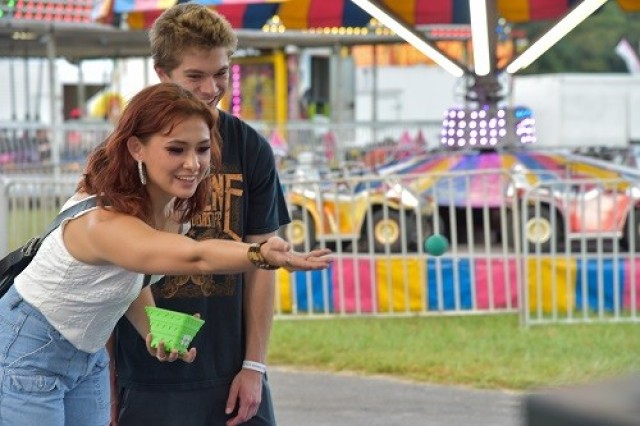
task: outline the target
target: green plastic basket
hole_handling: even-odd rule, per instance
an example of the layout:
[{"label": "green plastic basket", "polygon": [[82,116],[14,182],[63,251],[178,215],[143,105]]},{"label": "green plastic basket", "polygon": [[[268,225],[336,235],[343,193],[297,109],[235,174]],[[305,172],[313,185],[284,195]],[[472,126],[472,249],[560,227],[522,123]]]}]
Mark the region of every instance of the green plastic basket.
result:
[{"label": "green plastic basket", "polygon": [[151,346],[155,349],[161,340],[166,350],[171,351],[175,349],[181,354],[186,352],[191,342],[204,323],[204,320],[185,313],[149,306],[145,308],[150,322],[152,339]]}]

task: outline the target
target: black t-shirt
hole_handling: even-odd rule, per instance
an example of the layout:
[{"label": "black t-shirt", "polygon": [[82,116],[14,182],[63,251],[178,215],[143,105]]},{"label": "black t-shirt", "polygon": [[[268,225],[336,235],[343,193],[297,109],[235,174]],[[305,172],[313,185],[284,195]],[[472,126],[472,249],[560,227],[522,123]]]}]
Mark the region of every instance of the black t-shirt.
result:
[{"label": "black t-shirt", "polygon": [[[116,362],[119,385],[126,387],[165,389],[189,389],[228,384],[241,368],[245,353],[244,324],[242,312],[242,274],[230,275],[184,276],[168,276],[151,286],[157,306],[191,314],[198,312],[206,322],[191,344],[199,350],[196,359],[191,365],[183,362],[161,363],[148,354],[143,340],[126,318],[121,319],[116,328]],[[196,239],[220,238],[241,241],[246,236],[273,232],[290,220],[276,168],[272,150],[268,142],[252,128],[237,118],[220,111],[219,127],[223,142],[222,152],[223,172],[212,177],[212,198],[205,212],[194,220],[188,235]]]}]

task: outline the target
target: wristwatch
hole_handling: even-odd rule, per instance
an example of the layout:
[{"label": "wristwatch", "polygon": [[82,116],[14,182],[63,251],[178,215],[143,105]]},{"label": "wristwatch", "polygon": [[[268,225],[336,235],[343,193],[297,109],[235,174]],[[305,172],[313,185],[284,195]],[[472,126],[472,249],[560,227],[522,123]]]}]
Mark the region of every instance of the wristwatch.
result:
[{"label": "wristwatch", "polygon": [[266,241],[259,243],[251,243],[248,250],[247,255],[248,259],[259,269],[271,270],[275,270],[279,268],[279,266],[272,265],[267,262],[259,250]]}]

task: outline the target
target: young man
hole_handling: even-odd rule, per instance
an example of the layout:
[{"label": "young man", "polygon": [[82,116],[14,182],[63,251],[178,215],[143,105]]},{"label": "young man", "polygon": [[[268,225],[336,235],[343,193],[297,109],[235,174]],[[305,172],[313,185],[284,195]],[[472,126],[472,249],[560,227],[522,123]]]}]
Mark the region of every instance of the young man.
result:
[{"label": "young man", "polygon": [[[151,286],[157,306],[192,313],[199,313],[206,322],[193,343],[198,353],[196,360],[185,368],[179,363],[159,363],[148,355],[144,342],[126,321],[121,321],[116,330],[115,361],[119,388],[118,426],[162,425],[276,425],[264,366],[274,307],[275,272],[262,269],[241,275],[167,276]],[[228,22],[212,10],[200,5],[187,3],[177,5],[165,11],[154,24],[150,32],[151,49],[155,69],[161,81],[177,83],[194,93],[207,104],[216,118],[222,139],[222,172],[212,178],[212,198],[206,212],[193,222],[188,234],[195,239],[222,238],[252,242],[263,242],[290,220],[277,174],[272,151],[266,140],[244,122],[216,108],[228,87],[231,56],[237,45],[237,38]]]}]

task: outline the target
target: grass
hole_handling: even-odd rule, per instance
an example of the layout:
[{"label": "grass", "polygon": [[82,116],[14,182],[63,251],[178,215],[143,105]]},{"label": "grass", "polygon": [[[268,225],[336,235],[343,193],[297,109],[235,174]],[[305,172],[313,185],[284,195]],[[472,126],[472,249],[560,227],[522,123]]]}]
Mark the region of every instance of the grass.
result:
[{"label": "grass", "polygon": [[640,330],[637,324],[598,324],[538,326],[526,329],[519,326],[517,315],[487,315],[483,316],[389,318],[346,318],[319,320],[280,319],[274,322],[268,358],[270,364],[329,371],[345,371],[374,375],[385,375],[422,382],[462,385],[478,388],[525,390],[549,386],[581,383],[640,370]]}]

